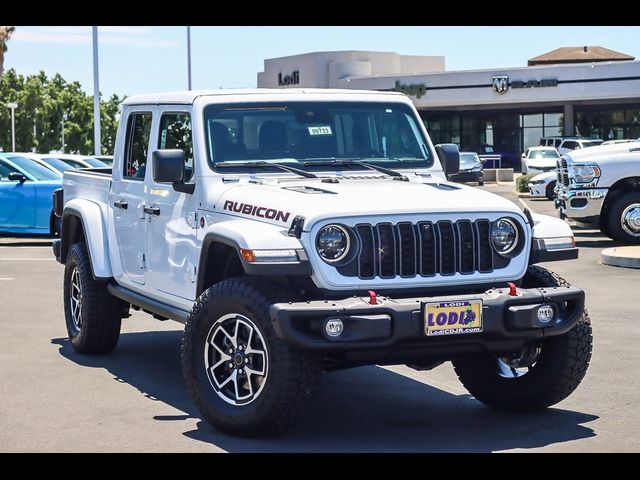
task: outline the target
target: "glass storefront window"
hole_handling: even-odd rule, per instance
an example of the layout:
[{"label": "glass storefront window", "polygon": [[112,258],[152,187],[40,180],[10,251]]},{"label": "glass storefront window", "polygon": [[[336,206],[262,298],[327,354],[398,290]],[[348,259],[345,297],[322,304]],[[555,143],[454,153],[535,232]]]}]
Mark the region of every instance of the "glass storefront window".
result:
[{"label": "glass storefront window", "polygon": [[533,114],[529,115],[521,115],[521,127],[543,127],[543,114]]},{"label": "glass storefront window", "polygon": [[564,120],[564,113],[544,113],[544,126],[545,128],[549,127],[554,126],[562,127]]}]

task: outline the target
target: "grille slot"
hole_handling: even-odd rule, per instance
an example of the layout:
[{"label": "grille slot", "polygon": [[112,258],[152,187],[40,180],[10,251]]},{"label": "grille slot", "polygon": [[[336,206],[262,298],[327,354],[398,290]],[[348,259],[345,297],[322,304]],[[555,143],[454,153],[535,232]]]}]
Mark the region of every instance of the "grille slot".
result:
[{"label": "grille slot", "polygon": [[425,277],[438,275],[471,274],[475,272],[488,273],[494,271],[493,252],[490,241],[490,221],[485,219],[473,221],[468,220],[431,222],[423,221],[415,224],[408,222],[401,222],[397,224],[383,223],[374,225],[364,224],[357,225],[354,229],[359,241],[359,249],[357,259],[358,277],[362,279],[403,277],[411,278],[419,275]]}]

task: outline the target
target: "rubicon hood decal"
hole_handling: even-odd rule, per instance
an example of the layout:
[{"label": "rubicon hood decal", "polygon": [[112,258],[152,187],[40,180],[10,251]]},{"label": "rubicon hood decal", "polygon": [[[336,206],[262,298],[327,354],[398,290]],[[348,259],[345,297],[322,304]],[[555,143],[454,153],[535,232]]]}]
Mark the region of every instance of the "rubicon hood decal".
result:
[{"label": "rubicon hood decal", "polygon": [[223,209],[237,213],[262,218],[279,221],[286,223],[291,213],[267,207],[238,202],[230,200],[226,200],[224,203]]}]

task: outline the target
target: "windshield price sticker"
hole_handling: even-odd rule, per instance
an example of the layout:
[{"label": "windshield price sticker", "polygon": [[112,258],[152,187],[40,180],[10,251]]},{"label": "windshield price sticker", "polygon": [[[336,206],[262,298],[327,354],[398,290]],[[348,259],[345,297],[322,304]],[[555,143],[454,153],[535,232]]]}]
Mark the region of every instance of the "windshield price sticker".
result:
[{"label": "windshield price sticker", "polygon": [[321,135],[331,135],[333,134],[330,126],[316,126],[312,127],[308,127],[309,134],[312,136]]}]

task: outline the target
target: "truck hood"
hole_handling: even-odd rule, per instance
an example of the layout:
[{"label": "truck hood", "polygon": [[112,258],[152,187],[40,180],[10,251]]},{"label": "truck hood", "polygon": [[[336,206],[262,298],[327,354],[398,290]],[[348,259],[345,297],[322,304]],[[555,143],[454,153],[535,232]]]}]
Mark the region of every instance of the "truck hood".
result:
[{"label": "truck hood", "polygon": [[342,179],[337,183],[322,183],[320,179],[285,181],[268,184],[247,183],[230,186],[213,203],[216,212],[287,226],[298,215],[305,217],[305,231],[318,220],[325,218],[355,217],[359,216],[469,212],[510,212],[522,216],[522,211],[513,203],[503,198],[483,190],[452,183],[432,181],[427,183],[414,181],[409,182],[378,178],[373,180],[363,179],[354,180]]},{"label": "truck hood", "polygon": [[569,152],[563,155],[569,158],[572,162],[579,163],[587,162],[608,163],[613,163],[622,161],[633,160],[637,161],[640,157],[640,142],[631,142],[627,143],[590,147]]}]

